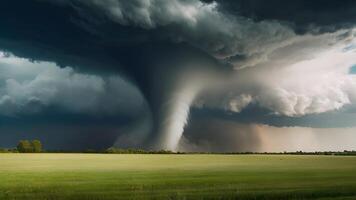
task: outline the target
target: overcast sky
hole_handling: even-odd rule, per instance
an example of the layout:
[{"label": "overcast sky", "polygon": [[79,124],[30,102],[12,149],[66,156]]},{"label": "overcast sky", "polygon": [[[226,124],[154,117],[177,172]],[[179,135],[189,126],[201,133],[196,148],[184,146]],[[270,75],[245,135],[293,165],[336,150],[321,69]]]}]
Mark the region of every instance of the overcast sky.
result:
[{"label": "overcast sky", "polygon": [[14,147],[19,139],[41,139],[47,149],[103,149],[111,146],[165,149],[185,151],[297,151],[356,150],[356,4],[353,0],[347,1],[317,0],[313,1],[251,0],[212,1],[208,0],[39,0],[5,0],[0,8],[0,147]]}]

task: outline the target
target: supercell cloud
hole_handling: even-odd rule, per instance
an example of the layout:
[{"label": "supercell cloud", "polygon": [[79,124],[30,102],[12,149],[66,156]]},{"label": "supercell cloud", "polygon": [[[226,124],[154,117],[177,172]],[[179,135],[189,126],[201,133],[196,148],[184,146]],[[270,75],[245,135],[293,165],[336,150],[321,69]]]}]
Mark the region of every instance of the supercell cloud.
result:
[{"label": "supercell cloud", "polygon": [[[327,150],[328,138],[337,133],[340,137],[353,137],[349,130],[356,125],[353,121],[356,99],[356,78],[351,69],[356,63],[356,31],[354,21],[356,17],[356,4],[351,1],[303,1],[289,2],[274,0],[267,3],[261,0],[244,1],[160,0],[33,0],[29,1],[5,0],[0,9],[0,116],[6,123],[0,124],[0,136],[5,137],[3,146],[23,136],[19,134],[33,118],[37,120],[29,132],[29,137],[46,138],[51,145],[51,133],[36,135],[33,131],[57,132],[47,127],[58,126],[70,133],[63,134],[63,138],[71,137],[83,144],[92,144],[101,135],[109,140],[100,140],[102,144],[89,146],[96,148],[107,146],[133,147],[196,151],[274,151],[306,149],[300,142],[291,149],[272,141],[284,140],[286,144],[297,138],[310,142],[315,149]],[[338,146],[329,146],[334,149],[354,148],[341,139]],[[63,140],[56,147],[74,148]],[[276,134],[285,129],[288,135]],[[84,125],[78,129],[78,122]]]}]

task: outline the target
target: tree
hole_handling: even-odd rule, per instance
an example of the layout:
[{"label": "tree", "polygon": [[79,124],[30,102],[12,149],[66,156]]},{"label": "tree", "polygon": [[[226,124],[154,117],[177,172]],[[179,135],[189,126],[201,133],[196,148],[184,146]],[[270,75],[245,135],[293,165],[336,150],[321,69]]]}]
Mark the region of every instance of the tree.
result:
[{"label": "tree", "polygon": [[40,141],[38,140],[33,140],[31,143],[33,152],[35,153],[39,153],[42,152],[42,145]]},{"label": "tree", "polygon": [[23,140],[19,141],[19,142],[17,146],[17,150],[21,153],[29,153],[33,151],[33,148],[31,144],[28,140]]}]

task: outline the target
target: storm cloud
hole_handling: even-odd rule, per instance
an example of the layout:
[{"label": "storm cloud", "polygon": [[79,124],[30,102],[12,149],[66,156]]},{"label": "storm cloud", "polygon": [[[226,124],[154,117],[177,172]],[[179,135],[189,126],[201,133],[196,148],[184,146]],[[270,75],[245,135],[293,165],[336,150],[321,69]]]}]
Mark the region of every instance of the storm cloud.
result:
[{"label": "storm cloud", "polygon": [[[354,38],[355,34],[353,30],[343,30],[333,33],[327,33],[315,36],[313,35],[306,35],[300,36],[292,43],[275,51],[267,56],[265,60],[248,69],[239,70],[230,82],[225,82],[223,93],[228,95],[218,95],[214,94],[205,96],[207,107],[219,106],[230,111],[238,112],[250,104],[255,104],[268,109],[274,114],[288,116],[300,116],[311,114],[322,113],[339,109],[346,105],[355,104],[355,75],[349,73],[350,69],[356,61],[355,40]],[[197,106],[204,107],[204,97],[197,101]],[[221,93],[221,85],[217,90]],[[212,93],[211,89],[208,93]]]},{"label": "storm cloud", "polygon": [[[288,3],[277,0],[269,2],[255,1],[145,0],[124,1],[120,0],[41,0],[21,1],[5,0],[0,9],[0,51],[0,115],[12,118],[17,117],[40,116],[44,113],[64,113],[70,115],[101,116],[111,121],[113,116],[129,119],[125,127],[119,122],[120,132],[118,139],[111,143],[121,146],[177,150],[182,142],[197,141],[204,129],[199,129],[199,120],[189,120],[191,110],[197,110],[201,113],[213,111],[221,114],[221,121],[214,123],[217,130],[222,131],[226,127],[226,134],[233,138],[235,132],[244,132],[240,139],[247,141],[234,150],[246,150],[250,143],[256,151],[262,145],[250,125],[258,123],[274,126],[293,126],[297,124],[308,127],[319,126],[314,124],[299,123],[300,119],[328,115],[333,112],[354,112],[356,78],[349,70],[356,64],[356,47],[354,24],[356,4],[352,2],[320,1],[307,2],[303,1]],[[229,123],[234,119],[244,122],[235,128]],[[251,112],[241,118],[250,109],[262,109],[264,112]],[[219,146],[229,139],[222,137]],[[277,121],[266,120],[270,116]]]}]

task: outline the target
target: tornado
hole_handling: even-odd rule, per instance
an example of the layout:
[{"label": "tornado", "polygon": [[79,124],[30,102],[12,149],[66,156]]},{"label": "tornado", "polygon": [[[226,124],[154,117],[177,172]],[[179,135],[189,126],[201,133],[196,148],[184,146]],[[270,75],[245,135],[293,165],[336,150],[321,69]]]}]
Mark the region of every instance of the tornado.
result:
[{"label": "tornado", "polygon": [[161,115],[158,121],[159,124],[158,129],[159,139],[158,148],[176,151],[179,142],[185,127],[188,121],[189,114],[190,108],[197,94],[199,93],[200,89],[196,87],[182,86],[182,88],[179,88],[162,104],[160,113]]},{"label": "tornado", "polygon": [[[224,76],[226,76],[226,71],[227,67],[208,56],[201,50],[183,45],[172,48],[168,46],[159,47],[155,46],[153,51],[150,45],[145,47],[141,47],[141,52],[136,52],[136,56],[139,57],[140,62],[125,63],[126,66],[139,66],[139,69],[133,68],[127,73],[136,80],[136,84],[142,92],[147,102],[148,108],[150,113],[149,120],[151,122],[150,129],[145,131],[146,138],[142,143],[141,147],[158,150],[162,149],[166,150],[177,151],[179,142],[182,136],[184,129],[188,122],[190,109],[196,98],[204,89],[214,84]],[[122,138],[118,138],[117,144]]]},{"label": "tornado", "polygon": [[172,151],[177,151],[177,147],[180,140],[185,127],[187,125],[189,116],[190,108],[196,97],[204,87],[203,84],[207,82],[207,77],[203,77],[196,72],[186,71],[181,73],[177,81],[170,83],[174,86],[167,91],[168,95],[162,97],[161,102],[159,107],[156,120],[157,122],[157,135],[155,147],[159,149],[171,150]]}]

